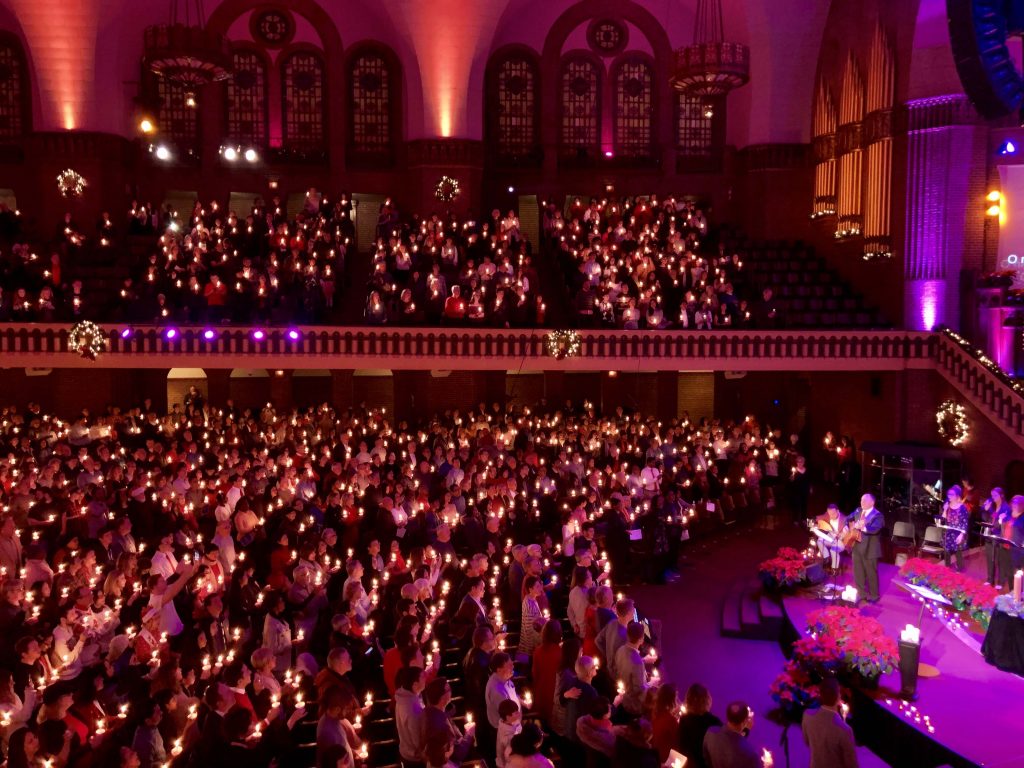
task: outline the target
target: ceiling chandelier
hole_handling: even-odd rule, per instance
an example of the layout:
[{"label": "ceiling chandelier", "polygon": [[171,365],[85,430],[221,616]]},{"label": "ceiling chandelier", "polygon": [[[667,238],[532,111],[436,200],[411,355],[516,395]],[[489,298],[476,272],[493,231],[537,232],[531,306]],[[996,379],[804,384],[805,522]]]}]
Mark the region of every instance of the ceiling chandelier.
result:
[{"label": "ceiling chandelier", "polygon": [[711,99],[727,95],[732,89],[740,87],[749,81],[749,49],[746,45],[724,41],[723,14],[721,0],[698,0],[694,29],[694,40],[692,44],[677,49],[674,54],[673,86],[678,90],[696,97]]},{"label": "ceiling chandelier", "polygon": [[230,77],[231,67],[230,49],[224,36],[207,30],[202,0],[170,0],[169,23],[147,27],[144,33],[144,62],[146,67],[158,76],[184,89],[186,105],[194,107],[197,92],[204,86]]}]

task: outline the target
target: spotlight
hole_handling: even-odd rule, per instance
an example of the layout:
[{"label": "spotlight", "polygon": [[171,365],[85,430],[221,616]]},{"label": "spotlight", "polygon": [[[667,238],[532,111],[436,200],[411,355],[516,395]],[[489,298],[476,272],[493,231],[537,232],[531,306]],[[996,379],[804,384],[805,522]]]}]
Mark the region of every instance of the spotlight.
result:
[{"label": "spotlight", "polygon": [[986,197],[986,200],[992,203],[998,203],[1002,198],[1001,192],[997,190],[993,190],[988,193]]},{"label": "spotlight", "polygon": [[509,194],[513,194],[515,191],[515,190],[514,186],[509,186],[507,189],[507,190]]},{"label": "spotlight", "polygon": [[216,332],[212,329],[204,329],[202,336],[207,341],[213,341],[216,337]]},{"label": "spotlight", "polygon": [[159,160],[163,161],[167,161],[171,159],[172,154],[169,148],[165,145],[161,144],[155,148],[155,155]]},{"label": "spotlight", "polygon": [[121,331],[120,335],[122,339],[128,339],[132,334],[132,330],[130,327],[126,327]]},{"label": "spotlight", "polygon": [[988,216],[995,217],[1001,215],[1001,207],[998,205],[993,205],[988,208],[986,212]]},{"label": "spotlight", "polygon": [[251,335],[254,340],[259,341],[263,341],[266,335],[264,331],[260,329],[257,329],[252,331]]},{"label": "spotlight", "polygon": [[291,329],[287,331],[287,337],[292,341],[297,341],[302,337],[299,331],[295,329]]},{"label": "spotlight", "polygon": [[258,159],[258,155],[255,149],[251,148],[245,149],[244,156],[245,160],[250,163],[255,163]]},{"label": "spotlight", "polygon": [[611,150],[606,150],[603,155],[607,158],[612,158],[613,156],[613,151]]},{"label": "spotlight", "polygon": [[998,155],[1011,155],[1016,153],[1017,149],[1013,141],[1011,140],[1006,140],[1000,147],[998,151]]},{"label": "spotlight", "polygon": [[153,121],[149,117],[144,117],[139,122],[138,127],[140,132],[147,135],[156,131],[156,127]]},{"label": "spotlight", "polygon": [[167,328],[164,333],[165,338],[169,340],[176,338],[178,333],[176,328]]},{"label": "spotlight", "polygon": [[236,161],[238,157],[238,152],[236,148],[232,147],[227,147],[223,149],[223,156],[227,161],[232,162]]}]

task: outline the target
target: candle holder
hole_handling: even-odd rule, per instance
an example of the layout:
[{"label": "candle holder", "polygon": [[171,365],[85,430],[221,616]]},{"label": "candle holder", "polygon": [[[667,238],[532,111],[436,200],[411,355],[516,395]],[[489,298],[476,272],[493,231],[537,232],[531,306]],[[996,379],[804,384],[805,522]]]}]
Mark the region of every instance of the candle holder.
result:
[{"label": "candle holder", "polygon": [[912,642],[908,640],[901,639],[898,644],[899,658],[899,667],[901,683],[900,697],[907,701],[914,701],[917,697],[917,686],[919,674],[920,654],[921,647],[920,642]]}]

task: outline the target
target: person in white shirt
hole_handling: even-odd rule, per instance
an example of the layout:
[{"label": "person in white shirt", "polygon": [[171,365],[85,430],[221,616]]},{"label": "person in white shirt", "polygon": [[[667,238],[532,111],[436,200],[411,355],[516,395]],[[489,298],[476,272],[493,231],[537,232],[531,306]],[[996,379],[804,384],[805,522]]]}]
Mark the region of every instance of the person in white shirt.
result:
[{"label": "person in white shirt", "polygon": [[647,459],[647,466],[641,471],[641,478],[645,495],[649,496],[653,496],[659,491],[661,478],[661,471],[654,458]]},{"label": "person in white shirt", "polygon": [[583,638],[585,634],[585,616],[589,603],[589,594],[594,585],[592,575],[589,569],[576,566],[573,572],[572,584],[568,600],[568,609],[567,613],[570,624],[578,637]]},{"label": "person in white shirt", "polygon": [[175,573],[178,566],[178,562],[173,552],[173,536],[166,534],[161,540],[156,553],[154,553],[151,563],[150,572],[161,576],[165,579],[169,579]]}]

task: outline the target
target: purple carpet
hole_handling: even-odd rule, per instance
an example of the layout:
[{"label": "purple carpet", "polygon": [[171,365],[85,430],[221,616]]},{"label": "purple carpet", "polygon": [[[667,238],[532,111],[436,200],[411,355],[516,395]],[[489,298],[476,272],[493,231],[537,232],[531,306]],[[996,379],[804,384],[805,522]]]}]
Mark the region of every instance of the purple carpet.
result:
[{"label": "purple carpet", "polygon": [[[882,678],[879,706],[912,725],[925,735],[966,760],[990,768],[1024,768],[1024,678],[1001,671],[987,664],[980,652],[981,637],[959,630],[954,632],[926,609],[921,624],[921,661],[940,669],[939,677],[919,680],[917,713],[901,711],[899,699],[886,697],[886,689],[899,690],[900,684],[898,671]],[[901,630],[908,624],[917,624],[921,605],[901,585],[897,569],[890,565],[880,565],[880,603],[863,607],[863,614],[879,619],[888,635],[898,639]],[[807,615],[823,606],[823,602],[810,595],[786,597],[784,603],[789,620],[798,631],[806,631]],[[929,732],[924,719],[926,714],[935,732]]]}]

